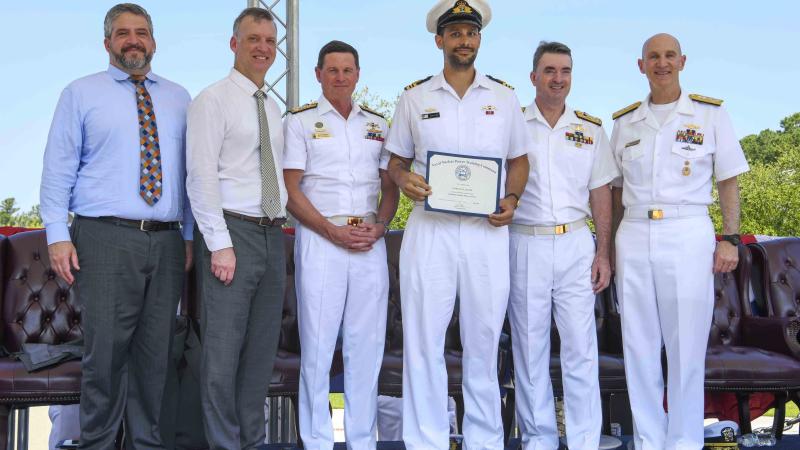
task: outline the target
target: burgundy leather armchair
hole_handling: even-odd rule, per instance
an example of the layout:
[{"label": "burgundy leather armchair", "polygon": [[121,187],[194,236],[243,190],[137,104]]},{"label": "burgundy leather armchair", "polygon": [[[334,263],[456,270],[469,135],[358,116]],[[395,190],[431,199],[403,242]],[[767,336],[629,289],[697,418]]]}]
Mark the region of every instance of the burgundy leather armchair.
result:
[{"label": "burgundy leather armchair", "polygon": [[[50,269],[45,234],[42,229],[20,233],[0,241],[0,268],[2,272],[2,325],[0,329],[1,342],[7,353],[19,352],[23,343],[61,344],[82,337],[81,312],[74,289],[61,279]],[[5,449],[13,440],[13,410],[19,410],[20,425],[18,442],[24,446],[27,442],[27,411],[30,406],[53,404],[67,404],[78,403],[80,396],[81,362],[73,360],[29,374],[21,362],[9,356],[5,356],[0,359],[0,437],[0,449]]]},{"label": "burgundy leather armchair", "polygon": [[776,329],[782,324],[774,321],[765,321],[751,314],[749,288],[751,264],[751,254],[746,246],[739,246],[739,265],[735,273],[715,274],[715,305],[707,352],[705,384],[706,390],[734,392],[737,396],[741,433],[750,433],[749,393],[754,392],[768,392],[776,395],[774,431],[777,437],[781,436],[785,411],[786,392],[797,392],[800,387],[800,361],[789,352],[782,352],[776,342]]}]

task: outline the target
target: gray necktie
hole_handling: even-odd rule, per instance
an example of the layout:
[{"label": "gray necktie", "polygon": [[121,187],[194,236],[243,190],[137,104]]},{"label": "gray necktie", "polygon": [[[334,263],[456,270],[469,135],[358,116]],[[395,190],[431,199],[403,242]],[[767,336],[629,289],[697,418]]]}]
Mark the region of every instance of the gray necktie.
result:
[{"label": "gray necktie", "polygon": [[269,127],[265,110],[264,101],[266,94],[261,90],[257,90],[254,95],[256,97],[258,113],[260,150],[261,180],[262,184],[261,193],[262,194],[261,205],[263,211],[268,218],[273,219],[281,215],[282,209],[280,202],[280,193],[275,164],[270,139]]}]

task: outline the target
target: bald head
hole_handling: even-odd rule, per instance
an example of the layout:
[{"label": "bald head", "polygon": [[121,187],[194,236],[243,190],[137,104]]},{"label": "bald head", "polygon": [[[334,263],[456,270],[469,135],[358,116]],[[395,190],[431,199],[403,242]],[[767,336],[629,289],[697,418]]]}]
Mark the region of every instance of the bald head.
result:
[{"label": "bald head", "polygon": [[646,59],[645,58],[650,46],[661,48],[671,48],[676,51],[679,56],[682,55],[681,47],[679,41],[672,35],[665,33],[659,33],[647,39],[644,43],[642,49],[642,59]]}]

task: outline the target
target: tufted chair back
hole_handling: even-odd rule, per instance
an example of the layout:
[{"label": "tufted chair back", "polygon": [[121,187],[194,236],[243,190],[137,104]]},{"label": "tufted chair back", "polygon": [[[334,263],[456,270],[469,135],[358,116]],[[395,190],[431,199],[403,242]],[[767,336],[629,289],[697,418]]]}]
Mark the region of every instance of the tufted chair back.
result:
[{"label": "tufted chair back", "polygon": [[742,319],[745,313],[743,309],[749,302],[749,283],[752,260],[748,248],[743,245],[739,245],[739,263],[735,272],[715,274],[714,279],[714,307],[708,345],[713,346],[721,345],[728,346],[743,345],[742,330]]},{"label": "tufted chair back", "polygon": [[[403,230],[391,230],[385,239],[387,250],[387,262],[389,274],[389,301],[387,311],[387,325],[385,350],[402,350],[403,343],[401,301],[399,274],[399,255],[403,234]],[[462,352],[460,337],[459,316],[459,304],[458,297],[445,336],[445,351],[451,351]]]},{"label": "tufted chair back", "polygon": [[284,292],[283,312],[281,326],[278,348],[291,353],[300,354],[299,327],[297,317],[297,301],[294,276],[295,271],[293,245],[294,247],[295,237],[285,232],[284,237],[286,256],[286,288]]},{"label": "tufted chair back", "polygon": [[[3,277],[2,280],[5,280],[5,265],[6,253],[7,239],[4,235],[0,234],[0,277]],[[4,288],[5,283],[0,280],[0,302],[4,297]],[[0,342],[2,342],[2,327],[0,327]]]},{"label": "tufted chair back", "polygon": [[389,295],[387,313],[387,322],[385,346],[386,351],[396,350],[401,351],[403,346],[402,325],[402,318],[400,298],[399,269],[399,255],[403,234],[403,230],[392,230],[385,236],[385,242],[387,254],[387,261],[389,276]]},{"label": "tufted chair back", "polygon": [[69,286],[63,279],[58,278],[50,268],[44,229],[20,233],[7,238],[2,274],[3,278],[2,328],[3,345],[8,352],[19,352],[22,343],[35,343],[58,344],[73,340],[82,336],[81,317],[81,308],[78,304],[74,287]]},{"label": "tufted chair back", "polygon": [[765,316],[786,318],[793,317],[800,317],[800,238],[784,238],[776,240],[756,243],[748,246],[752,253],[754,276],[754,284],[753,288],[757,298],[763,302],[759,306]]}]

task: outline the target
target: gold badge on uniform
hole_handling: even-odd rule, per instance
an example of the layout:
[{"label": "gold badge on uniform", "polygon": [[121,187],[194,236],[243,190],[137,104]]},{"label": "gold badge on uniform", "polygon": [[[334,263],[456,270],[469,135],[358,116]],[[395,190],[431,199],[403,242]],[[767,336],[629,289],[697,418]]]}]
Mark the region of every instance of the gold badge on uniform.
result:
[{"label": "gold badge on uniform", "polygon": [[473,10],[466,1],[462,0],[458,0],[455,5],[451,12],[454,14],[472,14]]},{"label": "gold badge on uniform", "polygon": [[481,108],[485,113],[485,115],[494,115],[496,111],[496,107],[493,105],[485,105],[487,106],[482,106]]},{"label": "gold badge on uniform", "polygon": [[703,145],[704,134],[699,132],[700,126],[693,124],[684,124],[685,129],[678,129],[676,136],[676,142],[678,142],[690,144]]},{"label": "gold badge on uniform", "polygon": [[366,125],[367,130],[366,132],[365,139],[373,140],[377,141],[382,142],[384,141],[383,132],[379,124],[372,122],[368,122]]},{"label": "gold badge on uniform", "polygon": [[686,160],[684,163],[684,167],[682,169],[682,175],[685,176],[690,176],[691,174],[690,161]]},{"label": "gold badge on uniform", "polygon": [[624,148],[627,148],[632,147],[639,144],[640,143],[640,139],[639,139],[626,143]]},{"label": "gold badge on uniform", "polygon": [[593,143],[593,138],[590,136],[585,136],[583,126],[579,124],[572,124],[572,130],[567,130],[565,133],[565,137],[567,141],[575,142],[575,147],[581,148],[583,144],[592,145]]},{"label": "gold badge on uniform", "polygon": [[431,119],[440,117],[440,113],[434,108],[426,108],[421,116],[421,120]]},{"label": "gold badge on uniform", "polygon": [[314,139],[318,139],[329,138],[331,137],[330,133],[326,130],[323,123],[321,122],[316,122],[314,126],[315,130],[311,137]]}]

